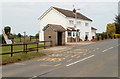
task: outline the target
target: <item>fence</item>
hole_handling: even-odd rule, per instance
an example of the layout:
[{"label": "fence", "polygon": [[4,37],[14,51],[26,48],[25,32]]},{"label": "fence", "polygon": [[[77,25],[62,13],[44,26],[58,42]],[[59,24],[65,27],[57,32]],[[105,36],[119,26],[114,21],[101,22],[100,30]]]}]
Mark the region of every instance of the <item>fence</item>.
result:
[{"label": "fence", "polygon": [[[10,52],[2,53],[0,53],[0,55],[2,55],[11,54],[11,58],[12,57],[14,53],[19,53],[26,52],[27,55],[27,52],[32,51],[37,51],[38,53],[38,48],[40,48],[44,47],[45,50],[47,48],[45,47],[49,47],[45,45],[46,42],[50,42],[50,48],[52,45],[52,41],[41,41],[39,42],[34,42],[30,43],[16,44],[8,44],[0,45],[0,47],[3,47],[10,46]],[[23,51],[16,51],[14,52],[13,50],[14,46],[21,46],[22,44],[23,48]],[[33,45],[31,44],[36,44],[36,47],[29,48],[28,45]],[[43,46],[39,46],[39,43],[43,43]]]}]

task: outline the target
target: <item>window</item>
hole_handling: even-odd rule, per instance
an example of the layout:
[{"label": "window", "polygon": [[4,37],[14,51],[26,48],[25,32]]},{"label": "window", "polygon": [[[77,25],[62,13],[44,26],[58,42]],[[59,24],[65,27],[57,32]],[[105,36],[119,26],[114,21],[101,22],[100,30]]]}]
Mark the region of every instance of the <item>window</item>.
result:
[{"label": "window", "polygon": [[75,32],[73,32],[73,38],[75,36]]},{"label": "window", "polygon": [[74,24],[74,21],[73,20],[69,20],[69,24],[72,25]]},{"label": "window", "polygon": [[47,36],[50,38],[51,38],[51,36]]},{"label": "window", "polygon": [[86,23],[85,22],[85,26],[88,26],[90,24]]},{"label": "window", "polygon": [[77,21],[77,25],[81,25],[81,22],[79,21]]},{"label": "window", "polygon": [[68,36],[71,36],[71,32],[68,32]]}]

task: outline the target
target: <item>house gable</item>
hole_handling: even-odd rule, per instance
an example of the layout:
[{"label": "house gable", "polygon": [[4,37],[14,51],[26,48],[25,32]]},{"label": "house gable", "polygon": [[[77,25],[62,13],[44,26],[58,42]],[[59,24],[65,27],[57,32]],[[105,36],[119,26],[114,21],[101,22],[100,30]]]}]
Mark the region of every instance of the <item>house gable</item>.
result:
[{"label": "house gable", "polygon": [[38,20],[42,20],[41,19],[45,17],[43,16],[45,16],[52,10],[53,10],[58,13],[62,16],[67,17],[52,7],[50,7],[45,13],[38,18]]}]

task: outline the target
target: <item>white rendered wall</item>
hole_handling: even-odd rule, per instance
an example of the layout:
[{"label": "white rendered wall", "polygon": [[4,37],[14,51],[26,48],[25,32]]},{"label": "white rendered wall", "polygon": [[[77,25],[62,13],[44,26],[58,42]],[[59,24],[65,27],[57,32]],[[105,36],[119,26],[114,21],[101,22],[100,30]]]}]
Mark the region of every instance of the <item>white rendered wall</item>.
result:
[{"label": "white rendered wall", "polygon": [[92,30],[92,36],[96,36],[96,30]]},{"label": "white rendered wall", "polygon": [[[41,30],[48,24],[53,24],[60,25],[64,27],[66,30],[66,19],[64,18],[67,18],[63,15],[62,15],[57,11],[53,9],[43,17],[40,21],[40,41],[44,41],[44,32]],[[67,38],[67,37],[66,36],[66,38]],[[67,40],[66,41],[67,43]]]},{"label": "white rendered wall", "polygon": [[[73,18],[66,17],[62,14],[54,9],[53,9],[43,17],[40,21],[40,37],[39,35],[40,39],[39,37],[40,41],[44,41],[44,32],[42,31],[43,27],[47,25],[48,24],[54,24],[63,26],[66,30],[68,26],[69,27],[74,27],[74,25],[76,21],[80,21],[81,23],[81,25],[76,25],[78,30],[79,28],[80,30],[80,37],[84,42],[85,38],[85,32],[89,32],[89,36],[88,39],[91,40],[92,38],[91,23],[91,21],[89,21],[78,19],[76,20]],[[69,24],[69,20],[73,20],[74,22],[74,24],[72,25]],[[65,34],[66,34],[65,37],[66,35],[65,39],[65,42],[67,42],[67,30]],[[89,23],[89,26],[85,26],[85,23]]]},{"label": "white rendered wall", "polygon": [[[70,27],[74,27],[74,25],[76,22],[77,21],[80,21],[82,23],[80,25],[76,24],[77,29],[80,29],[80,37],[84,42],[85,38],[85,32],[89,32],[89,36],[88,39],[91,40],[92,39],[91,26],[91,21],[89,21],[78,19],[75,21],[75,20],[74,18],[67,18],[67,26]],[[69,24],[69,20],[73,20],[74,22],[75,23],[72,25]],[[85,22],[86,23],[90,24],[87,26],[85,26]]]}]

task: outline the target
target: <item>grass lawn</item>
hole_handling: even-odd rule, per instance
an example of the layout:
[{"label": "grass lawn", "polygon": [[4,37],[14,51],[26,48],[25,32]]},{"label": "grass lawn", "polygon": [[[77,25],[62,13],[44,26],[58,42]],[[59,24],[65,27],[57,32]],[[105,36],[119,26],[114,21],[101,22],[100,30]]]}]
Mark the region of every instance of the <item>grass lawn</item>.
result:
[{"label": "grass lawn", "polygon": [[45,56],[45,54],[37,52],[28,52],[27,55],[24,51],[23,53],[17,53],[12,56],[12,58],[9,54],[7,55],[0,56],[2,57],[2,63],[0,64],[5,65],[11,63],[22,61],[31,59],[37,57]]},{"label": "grass lawn", "polygon": [[[23,43],[24,42],[24,38],[22,36],[21,41],[22,42],[20,42],[20,38],[15,38],[14,41],[15,43]],[[35,42],[37,40],[34,38],[32,38],[31,41],[30,40],[29,36],[28,38],[27,36],[25,39],[25,42],[30,42]]]},{"label": "grass lawn", "polygon": [[[32,52],[28,52],[26,55],[26,52],[17,53],[13,54],[12,58],[10,55],[11,54],[3,55],[1,56],[2,60],[2,63],[1,64],[3,65],[16,62],[21,61],[27,60],[32,58],[44,56],[45,54],[35,51],[30,51]],[[18,46],[13,46],[13,51],[15,52],[19,51],[23,51],[23,45],[16,45]],[[1,50],[2,48],[2,52],[0,52],[1,53],[7,53],[11,51],[10,48],[10,46],[6,46],[4,47],[0,47]],[[34,44],[30,44],[29,43],[28,48],[36,47],[38,45]],[[39,50],[42,49],[44,49],[44,47],[40,47],[42,48],[39,48]],[[43,44],[39,44],[39,46],[43,46]]]},{"label": "grass lawn", "polygon": [[[13,50],[14,52],[19,51],[23,51],[24,46],[22,45],[16,45],[18,46],[13,46]],[[10,46],[6,46],[4,47],[0,47],[1,50],[2,48],[2,52],[0,52],[1,53],[7,53],[11,51],[10,49],[12,48]],[[26,47],[29,48],[37,47],[37,45],[35,44],[30,44]],[[43,44],[39,44],[39,47],[42,46],[43,46]],[[44,49],[44,47],[42,47],[40,48],[38,49]]]}]

